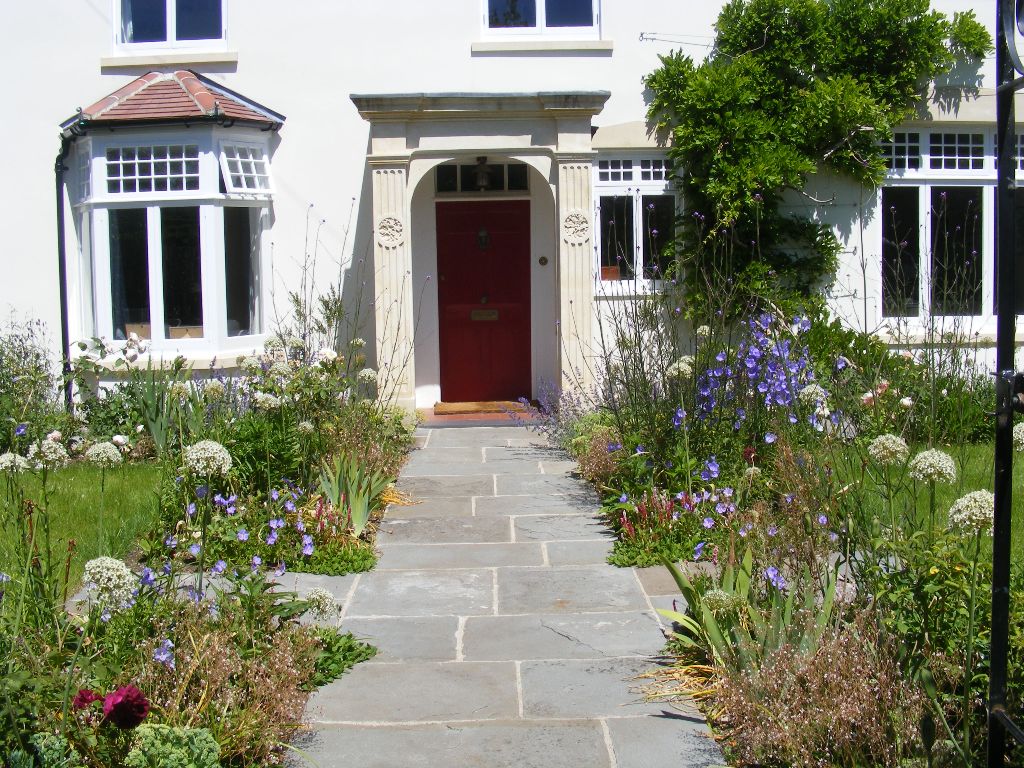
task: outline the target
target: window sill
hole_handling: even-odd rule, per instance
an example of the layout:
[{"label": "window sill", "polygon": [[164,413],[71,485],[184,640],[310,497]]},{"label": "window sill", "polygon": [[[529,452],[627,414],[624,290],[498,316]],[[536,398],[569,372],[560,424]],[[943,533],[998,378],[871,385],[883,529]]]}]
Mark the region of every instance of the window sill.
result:
[{"label": "window sill", "polygon": [[172,52],[119,53],[101,58],[100,62],[101,70],[131,67],[140,67],[213,64],[238,64],[238,51],[192,51],[182,50]]},{"label": "window sill", "polygon": [[548,40],[535,39],[525,40],[480,41],[471,44],[471,51],[472,55],[511,53],[596,53],[611,54],[613,49],[613,42],[609,40]]}]

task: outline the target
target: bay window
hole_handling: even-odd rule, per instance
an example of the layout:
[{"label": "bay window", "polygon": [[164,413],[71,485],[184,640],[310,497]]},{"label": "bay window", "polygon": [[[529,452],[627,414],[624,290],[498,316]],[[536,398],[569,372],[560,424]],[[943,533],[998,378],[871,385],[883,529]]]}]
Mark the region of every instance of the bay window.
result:
[{"label": "bay window", "polygon": [[84,194],[75,202],[88,222],[91,299],[94,335],[118,341],[134,335],[150,340],[155,351],[227,350],[258,345],[263,328],[263,233],[268,226],[271,197],[270,167],[266,146],[257,140],[216,136],[217,128],[187,129],[188,141],[170,141],[164,136],[94,137],[79,150],[88,155],[77,186]]}]

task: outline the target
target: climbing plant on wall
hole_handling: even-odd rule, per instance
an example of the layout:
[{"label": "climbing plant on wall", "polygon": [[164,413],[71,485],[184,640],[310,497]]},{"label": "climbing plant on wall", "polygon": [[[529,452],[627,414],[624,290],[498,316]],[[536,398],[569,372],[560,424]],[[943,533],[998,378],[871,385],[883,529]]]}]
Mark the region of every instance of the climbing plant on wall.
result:
[{"label": "climbing plant on wall", "polygon": [[717,18],[714,51],[701,63],[677,51],[661,58],[661,66],[644,79],[651,96],[648,118],[657,131],[670,137],[669,154],[677,171],[688,211],[677,246],[676,270],[690,287],[691,311],[699,317],[709,309],[707,288],[719,280],[730,280],[731,295],[758,293],[769,284],[792,296],[812,296],[829,283],[835,272],[840,245],[829,227],[781,209],[784,194],[802,190],[812,173],[838,174],[864,185],[878,185],[886,172],[878,143],[891,137],[892,129],[908,118],[932,81],[962,60],[977,62],[992,49],[992,38],[970,10],[948,17],[930,9],[928,0],[730,0]]}]

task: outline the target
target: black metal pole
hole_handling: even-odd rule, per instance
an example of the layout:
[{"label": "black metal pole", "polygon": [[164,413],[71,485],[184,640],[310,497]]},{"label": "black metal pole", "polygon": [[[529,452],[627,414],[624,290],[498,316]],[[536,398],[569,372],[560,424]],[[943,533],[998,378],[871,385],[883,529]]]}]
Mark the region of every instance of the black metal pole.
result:
[{"label": "black metal pole", "polygon": [[1014,105],[1014,69],[1009,54],[1006,23],[1015,17],[1014,0],[997,0],[996,21],[997,42],[996,47],[997,88],[996,99],[997,141],[997,184],[995,214],[995,288],[997,303],[996,380],[996,398],[993,560],[989,710],[988,715],[988,767],[1001,768],[1005,762],[1006,732],[1001,716],[1005,712],[1009,619],[1009,596],[1011,540],[1013,395],[1015,330],[1015,214],[1014,203],[1016,136]]},{"label": "black metal pole", "polygon": [[66,168],[64,161],[70,150],[70,141],[62,136],[60,153],[56,156],[55,169],[56,235],[57,235],[60,318],[61,329],[62,383],[66,410],[70,413],[73,407],[70,357],[69,318],[67,288],[67,271],[65,238],[64,193],[64,179]]}]

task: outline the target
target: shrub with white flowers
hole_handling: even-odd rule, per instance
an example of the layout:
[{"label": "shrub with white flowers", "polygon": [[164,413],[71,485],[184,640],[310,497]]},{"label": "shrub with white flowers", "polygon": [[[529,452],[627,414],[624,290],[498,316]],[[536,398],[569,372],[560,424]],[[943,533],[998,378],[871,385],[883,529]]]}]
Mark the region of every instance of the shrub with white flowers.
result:
[{"label": "shrub with white flowers", "polygon": [[281,402],[279,398],[272,394],[260,391],[253,393],[253,403],[256,408],[262,410],[273,410],[281,407]]},{"label": "shrub with white flowers", "polygon": [[328,347],[322,347],[316,354],[316,359],[322,364],[329,364],[336,360],[338,356],[336,351],[332,348]]},{"label": "shrub with white flowers", "polygon": [[980,532],[991,533],[993,527],[995,498],[992,492],[985,490],[979,490],[968,493],[952,504],[948,516],[949,528],[971,534]]},{"label": "shrub with white flowers", "polygon": [[954,461],[948,454],[936,449],[929,449],[919,453],[911,459],[909,466],[909,473],[911,478],[918,481],[950,483],[955,482],[957,474]]},{"label": "shrub with white flowers", "polygon": [[1024,421],[1015,425],[1013,429],[1013,441],[1014,449],[1018,452],[1024,452]]},{"label": "shrub with white flowers", "polygon": [[695,363],[694,357],[689,355],[684,355],[667,367],[666,374],[669,378],[688,378],[692,377],[694,371]]},{"label": "shrub with white flowers", "polygon": [[186,469],[197,476],[226,476],[230,470],[232,465],[231,456],[225,447],[216,441],[205,440],[185,448],[183,454]]},{"label": "shrub with white flowers", "polygon": [[226,386],[220,379],[211,379],[206,382],[203,391],[204,396],[210,400],[220,400],[226,395]]},{"label": "shrub with white flowers", "polygon": [[884,434],[875,438],[868,446],[868,453],[872,460],[883,466],[901,465],[906,462],[909,455],[909,446],[903,438],[893,434]]},{"label": "shrub with white flowers", "polygon": [[30,465],[27,459],[17,454],[10,452],[6,452],[0,455],[0,472],[5,472],[15,474],[28,470]]},{"label": "shrub with white flowers", "polygon": [[62,444],[54,440],[47,439],[40,442],[34,443],[29,449],[27,458],[31,465],[38,469],[52,469],[66,465],[70,457]]},{"label": "shrub with white flowers", "polygon": [[322,620],[328,620],[337,617],[339,608],[332,594],[324,588],[316,587],[311,590],[306,598],[309,612],[316,618]]},{"label": "shrub with white flowers", "polygon": [[138,579],[123,561],[110,557],[104,556],[90,560],[85,564],[83,579],[92,599],[101,607],[108,610],[115,611],[130,607],[134,599],[133,593],[138,584]]},{"label": "shrub with white flowers", "polygon": [[256,375],[262,371],[262,365],[259,359],[253,356],[248,356],[242,360],[239,366],[244,373],[251,375]]},{"label": "shrub with white flowers", "polygon": [[119,448],[111,442],[101,442],[92,445],[86,450],[84,455],[86,460],[103,468],[111,468],[119,465],[123,463],[123,459]]}]

